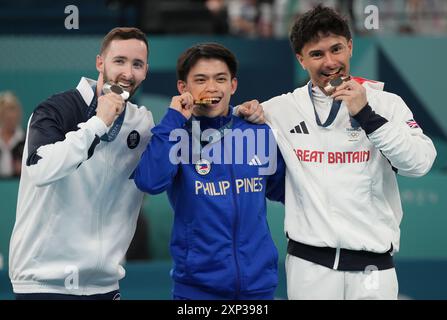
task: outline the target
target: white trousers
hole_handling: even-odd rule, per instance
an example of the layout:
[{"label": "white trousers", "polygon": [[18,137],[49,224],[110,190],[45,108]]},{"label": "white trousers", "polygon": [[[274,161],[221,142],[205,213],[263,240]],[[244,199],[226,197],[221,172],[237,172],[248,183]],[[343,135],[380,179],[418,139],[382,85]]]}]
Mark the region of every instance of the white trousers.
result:
[{"label": "white trousers", "polygon": [[287,292],[289,300],[357,300],[361,299],[378,300],[396,300],[398,293],[398,285],[397,276],[394,268],[385,270],[347,271],[340,271],[331,269],[302,259],[291,255],[287,254],[285,263],[287,282]]}]

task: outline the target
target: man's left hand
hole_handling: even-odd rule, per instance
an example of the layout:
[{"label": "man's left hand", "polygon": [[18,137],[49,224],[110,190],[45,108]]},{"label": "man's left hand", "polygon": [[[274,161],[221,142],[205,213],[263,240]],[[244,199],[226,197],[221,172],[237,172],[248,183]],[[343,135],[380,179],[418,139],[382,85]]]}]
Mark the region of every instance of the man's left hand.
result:
[{"label": "man's left hand", "polygon": [[265,122],[264,112],[261,104],[256,100],[253,100],[245,102],[238,107],[235,115],[243,118],[252,123],[259,124],[264,124]]},{"label": "man's left hand", "polygon": [[335,92],[330,96],[336,100],[340,100],[344,101],[348,109],[350,115],[353,116],[362,110],[368,103],[366,95],[366,89],[360,84],[354,80],[350,80],[341,84],[341,85],[337,87]]}]

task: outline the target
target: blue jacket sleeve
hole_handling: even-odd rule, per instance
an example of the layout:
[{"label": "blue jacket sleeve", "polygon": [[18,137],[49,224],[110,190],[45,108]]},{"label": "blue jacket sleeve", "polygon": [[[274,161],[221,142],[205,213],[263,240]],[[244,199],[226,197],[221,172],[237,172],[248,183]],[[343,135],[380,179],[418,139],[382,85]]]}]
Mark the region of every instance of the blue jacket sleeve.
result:
[{"label": "blue jacket sleeve", "polygon": [[[153,136],[141,158],[135,172],[134,180],[137,187],[141,190],[150,194],[158,194],[166,190],[173,180],[178,170],[179,157],[175,149],[178,142],[172,138],[170,141],[170,136],[178,136],[173,130],[182,128],[187,120],[181,113],[169,107],[167,112],[159,124],[152,129]],[[187,136],[186,130],[182,130],[185,134],[181,139]]]},{"label": "blue jacket sleeve", "polygon": [[285,197],[285,177],[286,167],[285,162],[280,151],[277,146],[277,158],[276,156],[277,163],[277,167],[275,173],[269,176],[267,180],[266,195],[268,199],[275,201],[281,201],[284,205]]}]

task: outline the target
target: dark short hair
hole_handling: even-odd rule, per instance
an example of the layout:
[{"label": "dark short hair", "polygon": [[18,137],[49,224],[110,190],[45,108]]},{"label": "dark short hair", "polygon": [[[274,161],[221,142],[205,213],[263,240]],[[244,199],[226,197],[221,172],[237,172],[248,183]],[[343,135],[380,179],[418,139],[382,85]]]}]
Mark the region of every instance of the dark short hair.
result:
[{"label": "dark short hair", "polygon": [[231,76],[231,78],[235,78],[237,73],[238,63],[236,58],[234,54],[228,49],[222,45],[215,43],[202,43],[191,47],[181,54],[177,61],[177,79],[180,80],[185,81],[189,72],[194,65],[201,59],[217,59],[223,61],[228,66]]},{"label": "dark short hair", "polygon": [[345,37],[349,41],[352,37],[347,20],[341,16],[333,9],[328,7],[323,7],[321,4],[308,11],[297,18],[292,27],[290,32],[289,39],[294,52],[300,54],[303,48],[308,42],[318,40],[321,36],[325,36],[332,34]]},{"label": "dark short hair", "polygon": [[107,49],[110,44],[113,40],[124,40],[135,39],[140,40],[144,42],[146,46],[149,55],[149,47],[148,42],[146,36],[140,29],[132,27],[118,27],[111,30],[104,38],[100,50],[100,54],[103,54]]}]

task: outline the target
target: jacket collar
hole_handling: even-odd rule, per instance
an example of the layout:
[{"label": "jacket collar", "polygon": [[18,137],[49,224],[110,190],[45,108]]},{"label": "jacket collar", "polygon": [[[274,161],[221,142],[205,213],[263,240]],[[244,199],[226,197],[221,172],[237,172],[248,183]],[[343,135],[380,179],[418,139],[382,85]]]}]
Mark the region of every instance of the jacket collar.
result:
[{"label": "jacket collar", "polygon": [[207,117],[203,116],[196,117],[191,117],[191,119],[194,118],[194,120],[199,121],[200,121],[200,126],[202,131],[209,128],[218,129],[224,127],[231,120],[233,112],[233,107],[229,106],[228,116],[220,116],[212,118]]},{"label": "jacket collar", "polygon": [[88,106],[90,105],[95,95],[95,92],[93,91],[93,87],[96,87],[97,81],[84,77],[82,77],[79,83],[76,88],[81,95],[83,99]]}]

